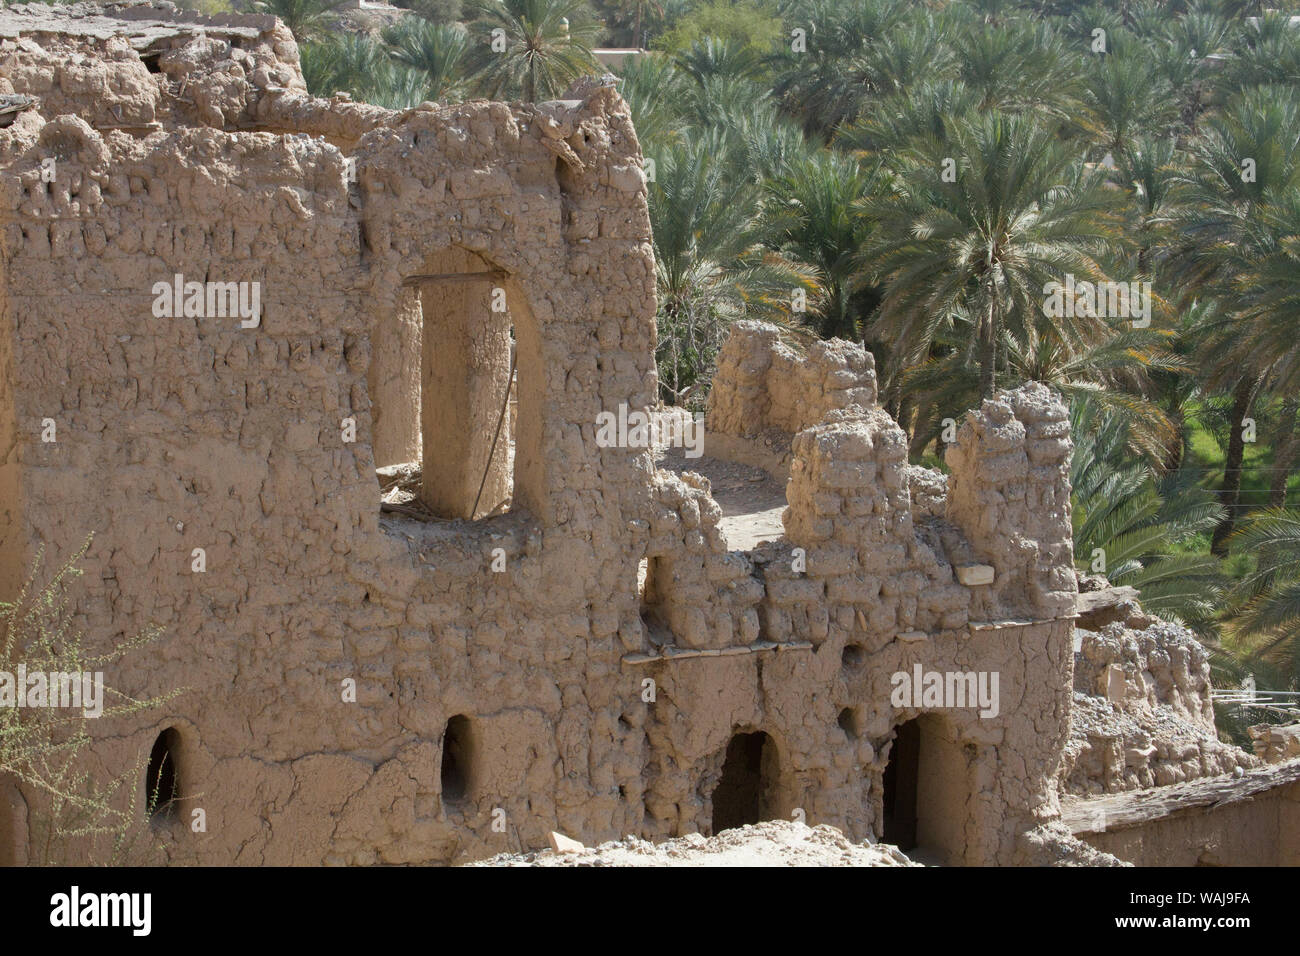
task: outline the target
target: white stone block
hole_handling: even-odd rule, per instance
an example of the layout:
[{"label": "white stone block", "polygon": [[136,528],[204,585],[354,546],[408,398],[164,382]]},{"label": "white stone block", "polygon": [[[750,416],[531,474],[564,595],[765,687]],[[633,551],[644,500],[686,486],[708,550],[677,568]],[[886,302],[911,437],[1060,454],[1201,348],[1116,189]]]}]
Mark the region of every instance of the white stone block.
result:
[{"label": "white stone block", "polygon": [[966,586],[977,586],[993,584],[995,576],[995,570],[992,566],[981,564],[968,564],[956,566],[957,577],[960,583]]}]

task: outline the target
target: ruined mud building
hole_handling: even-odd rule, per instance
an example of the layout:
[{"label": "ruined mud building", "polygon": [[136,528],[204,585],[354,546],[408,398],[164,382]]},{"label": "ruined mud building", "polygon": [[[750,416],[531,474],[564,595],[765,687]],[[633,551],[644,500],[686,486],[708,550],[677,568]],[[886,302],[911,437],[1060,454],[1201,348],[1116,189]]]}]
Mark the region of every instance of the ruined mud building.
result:
[{"label": "ruined mud building", "polygon": [[[616,90],[587,82],[556,103],[424,106],[401,112],[306,95],[293,37],[271,17],[200,18],[164,6],[11,8],[0,15],[0,209],[0,587],[12,596],[41,545],[56,563],[94,533],[75,620],[98,645],[158,624],[164,638],[106,675],[111,685],[138,696],[187,688],[163,709],[95,728],[100,769],[114,774],[146,754],[171,766],[179,805],[154,817],[184,859],[235,864],[438,863],[544,846],[552,829],[592,842],[632,834],[658,839],[776,816],[833,824],[857,839],[889,837],[940,863],[1005,864],[1072,858],[1084,851],[1059,818],[1063,776],[1102,779],[1085,739],[1070,751],[1075,619],[1065,407],[1043,387],[1005,393],[966,416],[944,476],[908,465],[904,433],[878,405],[870,354],[841,342],[796,354],[765,326],[742,323],[724,349],[710,399],[705,452],[788,480],[781,536],[734,550],[707,480],[660,468],[647,448],[602,448],[593,438],[599,412],[654,405],[655,275],[639,143]],[[891,674],[996,671],[1001,696],[995,717],[968,707],[893,706]],[[35,794],[0,785],[0,857],[21,863]],[[209,306],[211,283],[258,284],[257,316]],[[182,284],[174,317],[159,316],[157,282]],[[192,807],[206,811],[206,833],[188,827]]]}]

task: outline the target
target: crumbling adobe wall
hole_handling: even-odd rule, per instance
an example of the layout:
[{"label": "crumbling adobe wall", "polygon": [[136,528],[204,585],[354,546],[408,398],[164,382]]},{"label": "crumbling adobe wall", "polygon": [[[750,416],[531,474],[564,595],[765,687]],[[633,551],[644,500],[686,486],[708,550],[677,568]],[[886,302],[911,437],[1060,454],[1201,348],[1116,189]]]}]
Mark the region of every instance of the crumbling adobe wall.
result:
[{"label": "crumbling adobe wall", "polygon": [[763,592],[761,584],[752,577],[752,564],[743,553],[728,551],[717,526],[722,511],[709,494],[708,481],[689,472],[681,478],[660,470],[654,477],[655,507],[650,516],[645,544],[652,602],[646,609],[649,614],[659,615],[677,647],[695,649],[719,649],[754,643],[760,637],[760,617],[756,606]]},{"label": "crumbling adobe wall", "polygon": [[99,130],[124,129],[139,133],[168,126],[199,125],[222,129],[255,121],[254,110],[264,99],[305,94],[306,89],[298,62],[298,48],[290,31],[271,15],[203,16],[167,5],[121,4],[106,8],[84,3],[61,8],[43,4],[13,5],[0,12],[0,90],[37,97],[39,110],[44,116],[78,115]]},{"label": "crumbling adobe wall", "polygon": [[[140,721],[103,721],[97,753],[105,767],[130,767],[165,725],[182,733],[187,804],[207,811],[208,833],[177,837],[202,862],[430,862],[542,843],[555,826],[612,837],[639,829],[641,810],[618,800],[615,783],[640,774],[615,726],[638,688],[617,673],[626,640],[642,646],[629,522],[649,510],[647,464],[626,449],[600,449],[591,438],[597,409],[648,406],[653,395],[653,271],[639,151],[626,108],[610,90],[589,89],[568,102],[517,107],[486,103],[392,114],[355,144],[358,183],[349,184],[341,151],[324,140],[192,126],[174,102],[154,112],[179,126],[140,136],[30,109],[0,135],[4,177],[5,340],[14,399],[12,476],[25,507],[4,551],[13,568],[24,568],[42,542],[56,561],[95,532],[76,616],[94,646],[155,623],[164,639],[108,679],[129,694],[187,689],[174,703]],[[520,370],[533,457],[520,468],[526,509],[487,525],[447,525],[380,516],[372,439],[374,340],[390,333],[404,280],[460,248],[504,271],[512,318],[536,363]],[[151,285],[174,276],[262,282],[263,316],[254,330],[230,320],[153,317]],[[454,805],[439,798],[443,728],[455,713],[469,714],[479,749],[469,795]],[[21,86],[49,60],[25,39],[11,50],[5,77]],[[58,442],[40,442],[40,422],[57,421]],[[54,183],[40,180],[42,159],[59,160]],[[508,831],[490,828],[495,807],[507,811]],[[344,679],[357,681],[356,704],[341,699]],[[343,419],[356,419],[357,441],[343,441]],[[193,548],[206,549],[206,570],[193,572]],[[489,570],[500,547],[507,571]]]},{"label": "crumbling adobe wall", "polygon": [[[706,480],[655,471],[648,450],[597,443],[598,414],[654,402],[654,270],[640,152],[627,109],[612,89],[581,82],[560,102],[524,105],[479,102],[396,113],[304,96],[289,42],[275,22],[189,20],[142,28],[137,21],[76,39],[30,24],[0,48],[0,81],[47,92],[0,134],[1,355],[11,404],[0,407],[13,446],[0,474],[10,512],[0,549],[9,593],[41,544],[55,562],[95,534],[74,615],[94,647],[155,624],[163,639],[107,676],[135,696],[187,689],[158,712],[101,722],[94,753],[105,772],[129,768],[165,727],[176,729],[185,810],[203,808],[207,832],[170,825],[175,858],[214,863],[442,863],[543,845],[551,828],[596,840],[708,831],[727,746],[736,733],[764,732],[775,754],[764,812],[838,825],[857,838],[880,833],[883,774],[901,723],[920,717],[929,753],[925,786],[935,846],[951,862],[1006,863],[1031,858],[1025,834],[1056,815],[1055,779],[1069,719],[1071,575],[1064,406],[1043,388],[1000,393],[962,429],[949,482],[907,465],[902,430],[876,406],[871,356],[852,343],[823,343],[789,356],[767,329],[742,323],[714,391],[718,434],[747,440],[749,420],[786,437],[791,475],[784,540],[750,554],[728,552]],[[478,294],[458,299],[468,328],[509,321],[518,354],[513,510],[485,521],[426,521],[380,510],[376,467],[416,452],[427,460],[463,446],[440,438],[414,377],[423,374],[428,282],[499,282],[508,311],[489,317]],[[260,320],[153,315],[153,283],[174,277],[262,283]],[[922,669],[1000,674],[998,716],[981,719],[972,708],[891,704],[891,674]],[[442,789],[449,721],[465,716],[463,793]],[[994,568],[992,583],[962,583],[960,567],[981,560]],[[57,72],[65,60],[104,80],[80,85]],[[57,423],[57,442],[41,441],[44,419]],[[637,588],[646,561],[652,595]]]},{"label": "crumbling adobe wall", "polygon": [[[975,553],[948,500],[944,475],[907,465],[905,434],[874,402],[874,387],[861,406],[835,407],[785,439],[791,451],[784,538],[747,555],[761,589],[761,640],[754,646],[709,651],[715,658],[655,656],[636,666],[655,681],[657,701],[633,718],[653,762],[646,791],[648,833],[662,838],[708,820],[710,790],[719,778],[725,744],[736,731],[768,733],[782,766],[767,795],[776,811],[833,823],[853,836],[880,835],[883,776],[899,725],[920,717],[930,749],[945,755],[930,789],[931,817],[946,821],[947,831],[929,834],[932,853],[951,862],[983,863],[1037,860],[1042,848],[1022,837],[1056,813],[1054,776],[1068,727],[1071,615],[1049,616],[1062,602],[1028,607],[1041,615],[1010,626],[971,618],[983,586],[961,584],[949,550],[968,562]],[[775,328],[742,322],[721,351],[723,397],[711,397],[706,453],[732,455],[739,448],[713,431],[719,421],[756,435],[749,423],[766,422],[769,436],[781,443],[783,424],[817,404],[788,390],[778,403],[760,382],[775,364],[765,356],[782,349]],[[892,706],[891,676],[919,665],[928,670],[1000,673],[1000,714],[988,720],[967,709]],[[1060,541],[1069,529],[1067,472],[1047,467],[1004,474],[1005,489],[990,481],[982,488],[1026,496],[1024,484],[1047,480],[1054,487],[1027,492],[1035,503],[1051,501],[1055,508],[1028,521],[1024,510],[1010,513],[1000,531]],[[854,344],[835,341],[805,357],[791,351],[778,378],[819,393],[827,354],[848,367],[870,370],[870,355]],[[1023,412],[1022,435],[1065,418],[1060,401],[1035,391],[998,395],[1000,406]],[[709,607],[710,588],[702,582],[690,601]],[[742,368],[765,370],[742,387],[734,384]],[[978,463],[989,451],[969,446],[962,462]],[[972,428],[960,439],[975,447],[985,436]]]},{"label": "crumbling adobe wall", "polygon": [[708,399],[707,423],[711,454],[756,465],[785,478],[790,473],[789,437],[822,421],[828,412],[854,405],[866,408],[875,405],[877,394],[873,355],[856,345],[839,339],[813,342],[803,354],[782,340],[780,329],[768,323],[747,320],[733,323],[717,359]]},{"label": "crumbling adobe wall", "polygon": [[1300,757],[1300,724],[1279,725],[1273,724],[1262,724],[1249,727],[1248,731],[1252,739],[1252,750],[1265,763],[1279,763]]},{"label": "crumbling adobe wall", "polygon": [[947,449],[945,460],[951,471],[948,496],[948,519],[965,530],[975,560],[993,567],[996,575],[993,585],[981,592],[971,616],[987,621],[1025,616],[1035,619],[1073,616],[1077,586],[1074,575],[1068,475],[1071,444],[1067,408],[1046,386],[1034,383],[983,402],[981,408],[966,415],[956,442]]},{"label": "crumbling adobe wall", "polygon": [[708,399],[710,433],[750,437],[771,426],[793,434],[820,422],[829,411],[855,405],[868,408],[876,403],[875,365],[870,353],[844,340],[815,341],[803,355],[781,341],[780,330],[770,324],[753,321],[739,321],[733,324],[719,356]]},{"label": "crumbling adobe wall", "polygon": [[1148,617],[1134,606],[1127,610],[1125,618],[1105,624],[1100,631],[1076,629],[1079,650],[1075,659],[1071,733],[1062,770],[1062,784],[1066,793],[1088,795],[1163,786],[1259,766],[1259,760],[1236,746],[1218,739],[1211,696],[1209,654],[1184,627]]}]

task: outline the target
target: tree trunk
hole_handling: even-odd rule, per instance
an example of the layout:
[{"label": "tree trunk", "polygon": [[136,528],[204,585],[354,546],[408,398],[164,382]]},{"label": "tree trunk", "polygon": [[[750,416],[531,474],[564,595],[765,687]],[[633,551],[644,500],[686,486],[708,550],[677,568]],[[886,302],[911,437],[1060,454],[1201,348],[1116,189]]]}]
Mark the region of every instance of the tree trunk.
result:
[{"label": "tree trunk", "polygon": [[980,369],[979,387],[981,399],[993,398],[995,387],[996,337],[995,332],[995,300],[991,296],[980,332],[978,358]]},{"label": "tree trunk", "polygon": [[1233,407],[1231,415],[1229,440],[1225,461],[1224,480],[1219,500],[1228,513],[1216,528],[1212,538],[1211,553],[1222,558],[1228,553],[1228,540],[1233,532],[1240,504],[1240,491],[1244,453],[1243,420],[1248,416],[1254,393],[1254,381],[1249,378],[1242,378],[1234,390]]},{"label": "tree trunk", "polygon": [[899,417],[899,410],[902,397],[902,386],[897,382],[892,382],[886,391],[884,400],[882,405],[886,412],[897,422]]},{"label": "tree trunk", "polygon": [[1297,412],[1300,408],[1300,401],[1289,400],[1284,402],[1281,411],[1281,419],[1275,436],[1273,468],[1271,475],[1269,502],[1269,508],[1282,508],[1286,506],[1287,484],[1295,463],[1297,452],[1296,420]]},{"label": "tree trunk", "polygon": [[915,424],[913,420],[915,416],[915,407],[913,395],[905,392],[900,398],[899,411],[896,421],[903,430],[910,444],[915,432]]},{"label": "tree trunk", "polygon": [[1171,473],[1175,472],[1180,468],[1185,456],[1186,448],[1186,430],[1185,417],[1181,403],[1177,403],[1169,412],[1169,418],[1176,431],[1173,445],[1168,450],[1164,465],[1166,472]]}]

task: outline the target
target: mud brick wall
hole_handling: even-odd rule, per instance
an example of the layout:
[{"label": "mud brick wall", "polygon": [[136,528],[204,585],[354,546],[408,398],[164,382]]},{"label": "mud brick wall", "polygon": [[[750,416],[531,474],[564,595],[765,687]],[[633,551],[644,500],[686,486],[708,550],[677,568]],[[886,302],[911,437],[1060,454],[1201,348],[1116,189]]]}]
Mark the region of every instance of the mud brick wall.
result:
[{"label": "mud brick wall", "polygon": [[994,568],[995,578],[972,609],[972,617],[984,620],[1023,617],[1046,619],[1073,615],[1076,589],[1073,567],[1073,539],[1070,520],[1069,457],[1072,446],[1066,407],[1044,385],[1032,384],[985,401],[980,408],[967,416],[945,459],[951,471],[948,495],[948,517],[965,530],[975,559]]},{"label": "mud brick wall", "polygon": [[802,355],[783,342],[776,327],[756,321],[736,321],[720,353],[708,400],[708,425],[710,433],[751,437],[766,428],[775,428],[794,434],[821,421],[828,411],[855,405],[868,408],[876,403],[876,383],[873,357],[861,347],[843,340],[817,341]]}]

